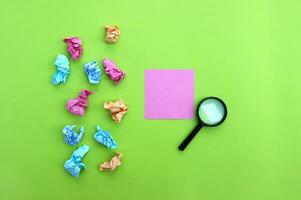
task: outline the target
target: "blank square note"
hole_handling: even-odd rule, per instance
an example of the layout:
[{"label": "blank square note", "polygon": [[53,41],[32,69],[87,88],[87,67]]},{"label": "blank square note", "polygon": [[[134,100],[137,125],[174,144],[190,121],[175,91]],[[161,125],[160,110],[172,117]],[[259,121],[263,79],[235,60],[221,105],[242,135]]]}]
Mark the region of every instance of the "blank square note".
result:
[{"label": "blank square note", "polygon": [[195,117],[194,110],[194,70],[178,69],[149,69],[144,71],[144,82],[145,86],[144,107],[145,105],[144,111],[145,119],[191,119]]}]

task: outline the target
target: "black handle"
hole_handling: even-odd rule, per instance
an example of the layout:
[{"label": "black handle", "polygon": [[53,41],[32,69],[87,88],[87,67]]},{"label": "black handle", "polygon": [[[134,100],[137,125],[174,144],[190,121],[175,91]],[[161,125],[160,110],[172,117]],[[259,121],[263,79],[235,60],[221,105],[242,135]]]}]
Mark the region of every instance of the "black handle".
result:
[{"label": "black handle", "polygon": [[186,138],[181,144],[178,148],[179,150],[184,151],[184,150],[191,141],[200,130],[203,126],[202,123],[199,123],[193,130]]}]

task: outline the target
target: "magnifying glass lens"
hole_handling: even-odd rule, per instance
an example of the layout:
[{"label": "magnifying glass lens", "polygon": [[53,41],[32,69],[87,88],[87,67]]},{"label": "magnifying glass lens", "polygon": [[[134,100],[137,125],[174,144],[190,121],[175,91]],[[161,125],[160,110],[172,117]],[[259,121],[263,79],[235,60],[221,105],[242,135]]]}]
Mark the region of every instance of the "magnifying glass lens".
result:
[{"label": "magnifying glass lens", "polygon": [[178,148],[179,148],[179,150],[183,151],[194,137],[200,130],[203,126],[215,127],[216,126],[220,125],[225,119],[227,115],[227,111],[226,104],[220,99],[216,97],[207,97],[200,102],[197,112],[197,114],[200,120],[199,123],[185,139],[180,145]]},{"label": "magnifying glass lens", "polygon": [[222,121],[225,115],[225,108],[223,104],[218,100],[213,98],[209,98],[205,100],[201,103],[201,104],[198,111],[199,119],[200,117],[201,121],[208,125],[215,125]]}]

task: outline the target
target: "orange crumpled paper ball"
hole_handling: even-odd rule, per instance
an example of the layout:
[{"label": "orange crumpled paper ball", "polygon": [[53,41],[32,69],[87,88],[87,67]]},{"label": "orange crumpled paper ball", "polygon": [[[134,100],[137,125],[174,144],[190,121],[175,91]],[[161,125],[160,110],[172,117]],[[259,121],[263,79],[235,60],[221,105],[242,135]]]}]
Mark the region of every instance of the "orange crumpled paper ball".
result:
[{"label": "orange crumpled paper ball", "polygon": [[104,103],[104,108],[109,110],[111,114],[113,120],[117,123],[119,123],[121,120],[123,116],[128,110],[127,104],[121,99],[116,100],[118,101],[112,102],[112,101]]}]

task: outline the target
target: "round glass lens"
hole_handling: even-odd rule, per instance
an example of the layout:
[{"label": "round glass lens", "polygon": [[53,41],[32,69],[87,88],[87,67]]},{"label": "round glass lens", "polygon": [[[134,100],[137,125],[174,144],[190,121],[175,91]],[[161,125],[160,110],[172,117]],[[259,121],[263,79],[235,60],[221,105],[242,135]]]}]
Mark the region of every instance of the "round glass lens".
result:
[{"label": "round glass lens", "polygon": [[225,112],[225,108],[223,104],[218,100],[213,98],[209,98],[209,99],[204,100],[201,104],[198,111],[198,114],[202,122],[203,121],[205,123],[209,125],[213,125],[217,124],[224,118]]}]

